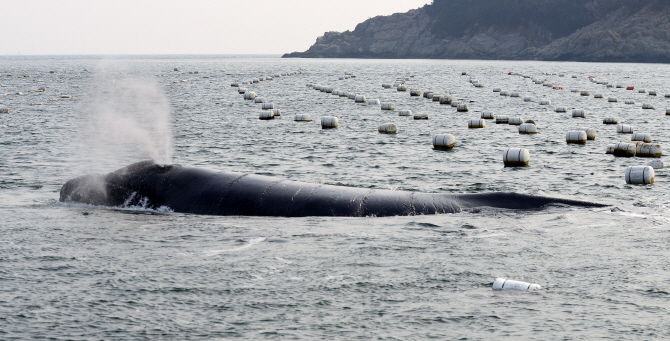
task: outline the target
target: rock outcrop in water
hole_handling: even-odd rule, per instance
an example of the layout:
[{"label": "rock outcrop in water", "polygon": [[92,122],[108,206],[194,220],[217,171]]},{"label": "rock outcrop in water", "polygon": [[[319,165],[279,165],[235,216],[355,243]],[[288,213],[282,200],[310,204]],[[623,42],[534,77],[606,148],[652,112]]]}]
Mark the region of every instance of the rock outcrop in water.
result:
[{"label": "rock outcrop in water", "polygon": [[482,1],[460,0],[436,0],[431,4],[408,12],[372,18],[356,26],[354,31],[324,33],[307,51],[288,53],[282,57],[329,58],[429,58],[452,59],[497,59],[616,62],[670,62],[670,0],[558,0],[554,1],[536,0],[500,0]]}]

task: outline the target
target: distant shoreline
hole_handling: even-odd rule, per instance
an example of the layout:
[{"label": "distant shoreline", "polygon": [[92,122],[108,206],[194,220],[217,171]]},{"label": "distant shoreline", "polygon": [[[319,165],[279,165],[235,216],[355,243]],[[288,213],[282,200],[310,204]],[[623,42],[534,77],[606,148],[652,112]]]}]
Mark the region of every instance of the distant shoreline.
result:
[{"label": "distant shoreline", "polygon": [[45,54],[35,55],[13,54],[9,54],[5,55],[0,55],[0,59],[11,59],[34,58],[62,58],[66,57],[75,58],[100,59],[121,59],[144,58],[173,59],[187,57],[195,57],[216,59],[217,58],[247,58],[251,57],[256,58],[281,58],[283,54]]}]

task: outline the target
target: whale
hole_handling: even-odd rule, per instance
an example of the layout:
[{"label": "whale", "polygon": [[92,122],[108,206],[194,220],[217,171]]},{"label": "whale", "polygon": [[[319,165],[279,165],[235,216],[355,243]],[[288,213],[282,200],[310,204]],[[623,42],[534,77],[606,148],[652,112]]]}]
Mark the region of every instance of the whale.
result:
[{"label": "whale", "polygon": [[88,174],[67,181],[61,188],[59,201],[65,203],[76,203],[123,208],[135,207],[201,215],[303,217],[310,216],[373,217],[424,215],[455,213],[489,207],[493,208],[517,210],[539,210],[554,204],[579,207],[603,207],[607,205],[584,201],[546,197],[507,192],[464,194],[429,193],[348,187],[288,180],[274,177],[234,172],[218,171],[178,165],[163,165],[150,161],[141,161],[107,174]]}]

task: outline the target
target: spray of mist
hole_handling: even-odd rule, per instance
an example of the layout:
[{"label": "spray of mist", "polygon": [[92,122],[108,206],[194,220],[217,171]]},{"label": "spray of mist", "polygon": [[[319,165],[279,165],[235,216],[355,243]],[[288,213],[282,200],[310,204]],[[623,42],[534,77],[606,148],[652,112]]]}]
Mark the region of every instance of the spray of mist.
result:
[{"label": "spray of mist", "polygon": [[89,85],[79,110],[81,114],[80,149],[83,153],[81,156],[89,165],[96,164],[88,169],[109,172],[111,167],[117,168],[139,160],[151,159],[160,164],[172,164],[172,128],[170,103],[162,87],[154,77],[123,71],[116,65],[103,65],[98,68]]}]

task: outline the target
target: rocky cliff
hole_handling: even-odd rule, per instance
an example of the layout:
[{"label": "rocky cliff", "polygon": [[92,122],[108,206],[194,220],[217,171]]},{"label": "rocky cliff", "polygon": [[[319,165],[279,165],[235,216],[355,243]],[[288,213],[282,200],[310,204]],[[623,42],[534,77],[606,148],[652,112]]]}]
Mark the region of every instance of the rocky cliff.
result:
[{"label": "rocky cliff", "polygon": [[435,0],[432,4],[408,12],[372,18],[358,25],[353,31],[324,33],[307,51],[286,54],[282,57],[329,58],[418,58],[548,60],[576,61],[639,62],[655,62],[670,63],[670,0],[493,0]]}]

